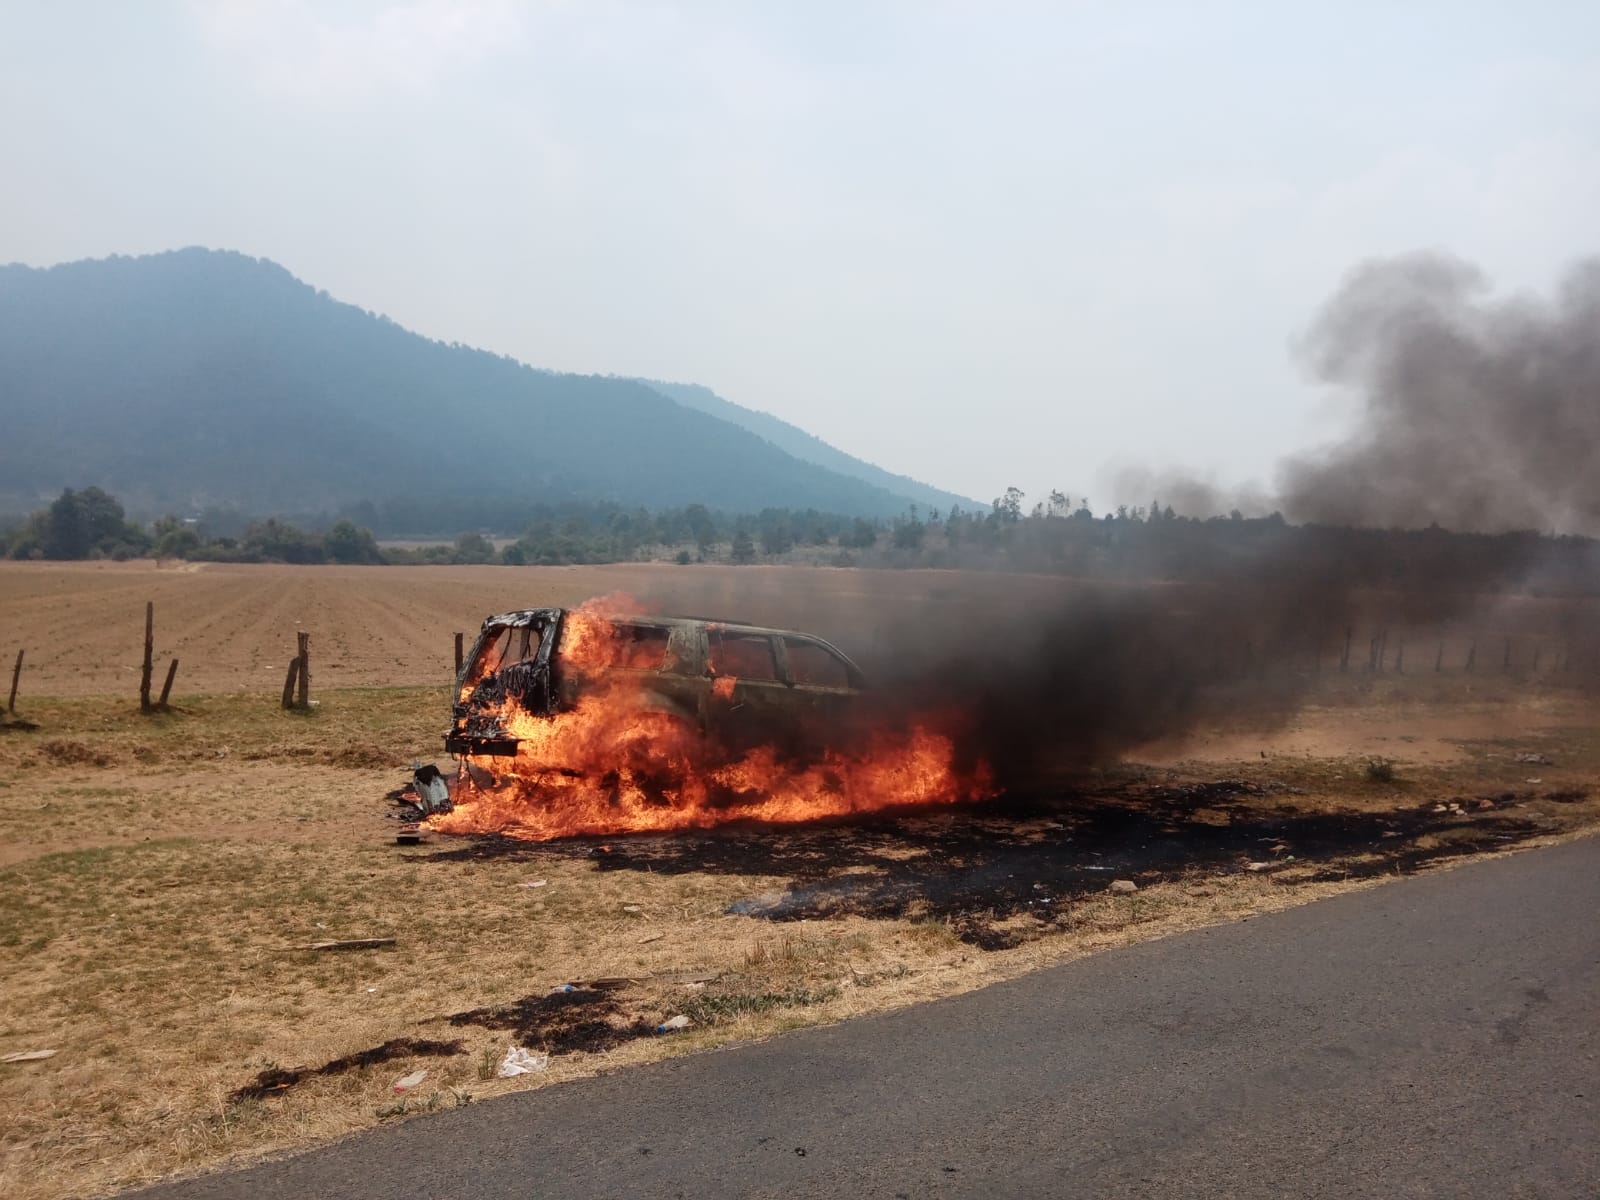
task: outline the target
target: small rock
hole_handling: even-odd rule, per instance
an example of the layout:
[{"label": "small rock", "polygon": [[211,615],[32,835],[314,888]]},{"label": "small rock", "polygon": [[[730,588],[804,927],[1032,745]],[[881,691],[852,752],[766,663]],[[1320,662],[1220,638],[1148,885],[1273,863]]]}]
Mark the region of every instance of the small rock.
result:
[{"label": "small rock", "polygon": [[1115,894],[1130,894],[1138,891],[1138,886],[1133,880],[1119,879],[1113,881],[1109,886],[1109,891]]}]

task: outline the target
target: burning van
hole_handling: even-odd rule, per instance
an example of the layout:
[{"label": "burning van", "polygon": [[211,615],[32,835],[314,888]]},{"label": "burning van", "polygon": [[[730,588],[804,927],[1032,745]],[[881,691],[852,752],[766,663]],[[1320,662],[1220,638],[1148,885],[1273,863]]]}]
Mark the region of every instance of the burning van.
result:
[{"label": "burning van", "polygon": [[799,730],[817,731],[842,719],[864,684],[860,668],[830,643],[808,634],[695,618],[617,615],[557,609],[528,609],[488,617],[458,679],[452,727],[445,740],[447,751],[464,756],[516,756],[524,743],[509,717],[551,718],[574,709],[588,692],[622,692],[633,711],[660,717],[729,751],[772,739],[793,743]]},{"label": "burning van", "polygon": [[453,776],[426,765],[396,798],[436,832],[499,833],[535,840],[578,835],[705,828],[731,821],[786,823],[953,801],[991,794],[986,766],[957,766],[951,734],[938,722],[888,711],[870,712],[862,671],[841,650],[813,634],[703,618],[634,615],[593,600],[577,609],[531,608],[488,617],[457,678],[446,747],[459,761]]}]

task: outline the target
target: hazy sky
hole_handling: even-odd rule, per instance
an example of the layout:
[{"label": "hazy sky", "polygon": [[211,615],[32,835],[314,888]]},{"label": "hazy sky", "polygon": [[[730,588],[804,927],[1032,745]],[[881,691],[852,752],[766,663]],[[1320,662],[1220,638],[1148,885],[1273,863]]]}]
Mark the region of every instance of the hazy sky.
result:
[{"label": "hazy sky", "polygon": [[1600,251],[1600,3],[1527,0],[1382,3],[781,3],[337,3],[0,0],[0,260],[37,264],[202,244],[272,258],[312,284],[431,336],[484,346],[549,368],[703,382],[730,399],[778,414],[876,463],[986,500],[1010,484],[1106,497],[1105,472],[1123,464],[1184,465],[1232,482],[1270,481],[1280,455],[1337,434],[1345,410],[1305,383],[1290,348],[1349,267],[1370,256],[1434,247],[1472,259],[1503,287],[1547,289],[1570,260]]}]

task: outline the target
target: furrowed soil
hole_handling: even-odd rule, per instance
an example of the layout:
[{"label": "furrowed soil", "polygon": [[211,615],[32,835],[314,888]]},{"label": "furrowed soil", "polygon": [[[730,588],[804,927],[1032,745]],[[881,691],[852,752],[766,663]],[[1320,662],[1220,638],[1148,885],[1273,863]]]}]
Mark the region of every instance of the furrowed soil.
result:
[{"label": "furrowed soil", "polygon": [[[0,1195],[30,1200],[92,1194],[307,1145],[405,1115],[958,992],[1107,947],[1267,911],[1484,855],[1581,835],[1600,822],[1594,682],[1553,648],[1493,672],[1327,673],[1306,688],[1307,705],[1268,733],[1225,722],[978,806],[846,823],[547,843],[438,836],[397,846],[390,791],[415,759],[441,762],[453,631],[472,631],[485,613],[626,591],[646,605],[822,631],[851,651],[909,605],[936,605],[956,591],[1021,605],[1056,602],[1081,584],[1029,577],[767,568],[322,568],[0,564],[0,657],[28,650],[15,722],[0,728],[0,1056],[49,1048],[50,1058],[0,1064]],[[157,662],[181,658],[174,712],[141,716],[136,699],[145,600],[156,601]],[[297,628],[311,632],[314,710],[285,713],[277,699]],[[1530,602],[1492,630],[1537,643],[1550,624]],[[495,1068],[513,1044],[549,1059],[535,1074],[500,1080]],[[312,951],[315,942],[392,937],[375,949]],[[396,1094],[395,1080],[425,1068],[421,1084]]]},{"label": "furrowed soil", "polygon": [[314,679],[319,687],[404,686],[447,681],[453,665],[453,633],[465,632],[469,643],[486,615],[515,608],[574,605],[597,595],[620,593],[655,611],[704,614],[782,627],[799,627],[857,643],[892,626],[897,609],[940,602],[958,584],[979,600],[1046,602],[1070,593],[1072,583],[1053,577],[974,575],[942,571],[899,572],[642,563],[599,567],[365,567],[129,562],[47,564],[0,562],[0,655],[9,666],[17,649],[25,649],[24,696],[138,695],[146,601],[155,603],[156,686],[170,658],[180,659],[177,689],[192,694],[266,693],[281,686],[300,631],[311,632]]}]

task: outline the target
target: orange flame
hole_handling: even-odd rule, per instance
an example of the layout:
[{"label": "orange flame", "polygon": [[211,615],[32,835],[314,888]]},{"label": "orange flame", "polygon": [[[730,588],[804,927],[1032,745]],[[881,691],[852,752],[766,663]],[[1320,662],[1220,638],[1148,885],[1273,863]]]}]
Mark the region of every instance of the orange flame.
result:
[{"label": "orange flame", "polygon": [[[730,822],[794,823],[902,808],[955,803],[993,795],[992,776],[985,764],[958,770],[953,740],[930,721],[853,735],[846,747],[824,749],[804,761],[792,761],[775,744],[759,744],[732,754],[717,749],[695,724],[653,705],[648,671],[608,672],[596,668],[634,665],[609,642],[613,631],[603,612],[626,610],[621,597],[606,597],[570,612],[564,621],[560,652],[565,669],[582,674],[585,682],[573,707],[548,718],[512,705],[498,714],[507,732],[520,742],[516,757],[474,760],[496,778],[493,786],[478,789],[464,780],[453,794],[454,810],[430,818],[430,827],[445,833],[503,833],[538,841],[568,836],[703,829]],[[739,680],[722,674],[711,681],[712,698],[731,702]]]}]

